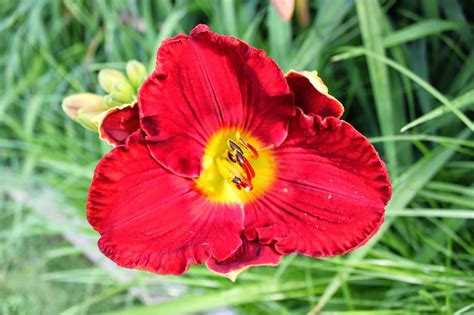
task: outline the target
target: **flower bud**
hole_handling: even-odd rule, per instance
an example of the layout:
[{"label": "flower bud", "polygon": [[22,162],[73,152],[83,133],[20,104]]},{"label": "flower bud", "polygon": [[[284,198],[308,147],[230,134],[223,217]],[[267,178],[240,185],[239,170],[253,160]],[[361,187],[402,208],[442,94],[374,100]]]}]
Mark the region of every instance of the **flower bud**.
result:
[{"label": "flower bud", "polygon": [[147,74],[146,67],[141,63],[135,60],[132,60],[126,63],[126,71],[128,78],[134,87],[138,90],[147,76]]},{"label": "flower bud", "polygon": [[86,128],[97,132],[98,130],[97,125],[94,121],[95,117],[107,110],[105,99],[103,96],[98,95],[90,93],[79,93],[67,97],[63,100],[62,105],[63,111],[73,120],[77,122]]},{"label": "flower bud", "polygon": [[117,81],[113,85],[109,95],[113,100],[122,104],[128,104],[132,102],[135,98],[136,92],[131,85],[127,82]]},{"label": "flower bud", "polygon": [[102,88],[108,93],[111,93],[114,86],[115,85],[119,82],[123,83],[123,85],[130,85],[130,84],[126,76],[121,72],[117,70],[113,69],[104,69],[99,72],[98,77],[99,83]]},{"label": "flower bud", "polygon": [[96,94],[88,93],[80,93],[71,95],[63,99],[62,106],[63,111],[73,120],[77,121],[78,119],[80,109],[84,112],[101,112],[107,109],[104,97]]},{"label": "flower bud", "polygon": [[93,121],[93,118],[94,116],[89,115],[85,112],[83,110],[79,110],[78,113],[78,115],[77,122],[87,129],[92,130],[90,131],[98,132],[98,126],[95,125]]},{"label": "flower bud", "polygon": [[111,95],[106,95],[104,96],[107,108],[115,108],[123,105],[124,104],[112,98]]},{"label": "flower bud", "polygon": [[277,13],[282,19],[286,21],[290,21],[292,17],[294,10],[295,4],[295,0],[272,0],[271,3],[273,7]]}]

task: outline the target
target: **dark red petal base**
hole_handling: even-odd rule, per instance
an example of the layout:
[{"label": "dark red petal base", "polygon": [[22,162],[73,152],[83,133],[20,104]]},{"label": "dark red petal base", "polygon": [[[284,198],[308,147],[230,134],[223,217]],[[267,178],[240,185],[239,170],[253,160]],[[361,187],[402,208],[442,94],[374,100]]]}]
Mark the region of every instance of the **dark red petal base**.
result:
[{"label": "dark red petal base", "polygon": [[136,102],[135,103],[124,107],[120,107],[109,110],[99,126],[99,131],[100,137],[113,145],[120,145],[125,144],[126,140],[129,136],[140,128],[138,106]]}]

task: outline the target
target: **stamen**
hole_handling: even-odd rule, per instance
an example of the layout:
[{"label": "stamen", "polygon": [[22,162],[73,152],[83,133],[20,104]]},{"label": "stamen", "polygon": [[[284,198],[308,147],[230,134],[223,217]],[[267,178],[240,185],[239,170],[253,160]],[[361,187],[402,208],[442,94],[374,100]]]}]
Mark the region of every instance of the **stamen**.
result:
[{"label": "stamen", "polygon": [[236,133],[236,138],[240,144],[237,144],[234,140],[230,139],[227,140],[227,150],[217,161],[217,165],[220,172],[225,176],[227,176],[228,180],[236,186],[239,190],[243,189],[250,192],[253,188],[252,180],[256,175],[255,171],[248,159],[247,156],[251,159],[258,159],[258,154],[257,150],[240,136],[240,133]]},{"label": "stamen", "polygon": [[219,158],[215,160],[218,171],[226,178],[230,181],[232,182],[234,178],[234,177],[238,177],[240,179],[244,178],[241,171],[239,169],[236,164],[231,163],[229,160],[223,158]]},{"label": "stamen", "polygon": [[240,165],[242,166],[244,164],[244,160],[246,160],[243,156],[243,154],[239,152],[237,152],[235,156],[237,161],[239,164]]},{"label": "stamen", "polygon": [[232,162],[236,163],[237,161],[235,157],[234,157],[230,151],[228,151],[228,157]]},{"label": "stamen", "polygon": [[241,185],[242,184],[242,180],[238,177],[234,176],[234,178],[232,180],[233,183],[237,185]]},{"label": "stamen", "polygon": [[243,162],[245,162],[245,166],[250,170],[251,176],[253,179],[256,175],[255,171],[254,169],[248,160],[247,159]]},{"label": "stamen", "polygon": [[253,186],[247,186],[243,189],[247,192],[249,192],[253,190]]},{"label": "stamen", "polygon": [[242,184],[243,184],[242,180],[238,177],[234,176],[234,179],[233,177],[232,181],[236,186],[240,191],[242,188]]},{"label": "stamen", "polygon": [[247,167],[245,167],[245,163],[243,166],[242,164],[242,167],[245,172],[247,181],[250,182],[251,182],[252,179],[251,174]]},{"label": "stamen", "polygon": [[243,154],[243,152],[241,148],[232,140],[229,139],[228,142],[229,147],[233,150],[231,151],[237,151]]},{"label": "stamen", "polygon": [[253,155],[254,156],[250,158],[257,159],[258,159],[259,155],[258,151],[251,145],[247,143],[248,144],[246,144],[248,148],[252,151]]},{"label": "stamen", "polygon": [[252,156],[250,156],[250,159],[258,159],[259,155],[257,150],[244,139],[243,138],[239,136],[239,140],[242,146],[249,151],[252,152]]}]

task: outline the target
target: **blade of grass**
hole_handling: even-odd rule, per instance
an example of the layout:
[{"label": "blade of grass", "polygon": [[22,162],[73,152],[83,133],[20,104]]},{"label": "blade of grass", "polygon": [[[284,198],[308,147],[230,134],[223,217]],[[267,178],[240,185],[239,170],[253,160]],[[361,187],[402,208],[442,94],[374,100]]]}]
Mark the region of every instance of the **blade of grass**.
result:
[{"label": "blade of grass", "polygon": [[281,68],[286,69],[287,60],[286,57],[289,53],[292,46],[292,40],[291,36],[292,32],[291,24],[280,17],[273,6],[268,7],[267,23],[267,27],[269,35],[270,53],[273,58],[277,61]]},{"label": "blade of grass", "polygon": [[429,189],[437,191],[442,191],[456,193],[472,197],[474,197],[474,187],[466,187],[461,185],[443,182],[435,181],[430,182],[426,187]]},{"label": "blade of grass", "polygon": [[[392,102],[389,74],[385,63],[367,57],[366,60],[373,92],[380,130],[383,136],[392,136],[395,132],[394,117],[395,113]],[[383,35],[381,31],[383,23],[381,15],[382,11],[378,4],[377,0],[368,0],[366,1],[356,1],[356,8],[364,46],[367,50],[375,53],[376,55],[385,56],[385,49],[383,43]],[[384,150],[388,167],[390,174],[394,174],[397,166],[397,153],[395,145],[391,141],[384,144]]]},{"label": "blade of grass", "polygon": [[[389,34],[382,39],[383,45],[386,48],[397,46],[416,40],[425,38],[429,36],[436,35],[445,32],[452,31],[469,27],[469,25],[465,23],[456,22],[443,20],[423,20],[410,25],[404,28],[395,31]],[[355,52],[350,56],[353,57],[361,56],[364,54],[361,52]]]},{"label": "blade of grass", "polygon": [[[203,311],[221,306],[229,306],[252,302],[258,302],[264,300],[270,300],[282,298],[283,292],[290,291],[303,288],[305,290],[305,281],[292,281],[278,282],[270,281],[261,283],[236,286],[230,289],[204,294],[199,296],[193,295],[188,295],[180,298],[155,305],[136,307],[117,312],[112,312],[108,314],[124,315],[129,314],[138,315],[161,314],[178,314]],[[313,295],[315,292],[311,292]]]},{"label": "blade of grass", "polygon": [[318,11],[313,25],[309,28],[308,32],[299,46],[298,50],[293,54],[288,66],[291,69],[301,70],[310,67],[320,70],[322,66],[321,58],[321,54],[325,46],[331,41],[333,34],[337,34],[338,29],[342,27],[344,19],[353,6],[353,2],[344,0],[321,0],[317,2],[318,6]]},{"label": "blade of grass", "polygon": [[[406,125],[402,128],[402,132],[406,131],[414,127],[424,123],[428,122],[433,119],[437,118],[446,114],[450,112],[450,111],[447,107],[442,105],[423,115],[412,121]],[[451,101],[452,107],[459,110],[463,109],[469,105],[474,104],[474,90],[472,90],[456,98]]]},{"label": "blade of grass", "polygon": [[460,207],[464,207],[468,208],[473,206],[473,197],[462,197],[459,195],[444,193],[437,191],[438,192],[433,192],[425,190],[421,190],[419,193],[420,197],[427,199],[431,201],[436,201],[447,204]]},{"label": "blade of grass", "polygon": [[383,41],[385,47],[391,47],[429,36],[438,34],[444,32],[451,31],[464,28],[469,28],[469,24],[463,23],[450,21],[438,20],[423,20],[413,24],[399,30],[386,37]]},{"label": "blade of grass", "polygon": [[220,2],[221,8],[221,9],[223,20],[225,21],[224,25],[225,29],[225,33],[232,36],[239,36],[238,31],[236,15],[236,11],[235,4],[233,0],[224,0]]},{"label": "blade of grass", "polygon": [[395,209],[386,215],[389,217],[428,217],[449,218],[472,219],[474,219],[474,210],[454,209],[435,209],[430,208],[426,209]]},{"label": "blade of grass", "polygon": [[470,140],[461,139],[448,137],[437,136],[433,136],[424,134],[415,134],[413,135],[399,135],[384,137],[372,137],[368,139],[373,143],[379,143],[397,141],[429,141],[437,143],[441,143],[462,145],[468,147],[474,147],[474,141]]}]

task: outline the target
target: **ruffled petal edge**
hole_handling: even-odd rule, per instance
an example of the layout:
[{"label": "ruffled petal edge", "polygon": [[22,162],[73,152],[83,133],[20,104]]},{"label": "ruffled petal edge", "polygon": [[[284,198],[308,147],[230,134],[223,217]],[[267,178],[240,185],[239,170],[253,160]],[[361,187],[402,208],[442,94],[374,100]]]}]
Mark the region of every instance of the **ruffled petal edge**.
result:
[{"label": "ruffled petal edge", "polygon": [[303,110],[307,114],[314,114],[323,117],[330,117],[330,116],[338,118],[342,116],[344,109],[343,105],[333,96],[329,94],[327,87],[319,76],[317,71],[302,71],[290,70],[285,75],[287,82],[295,97],[295,104]]}]

